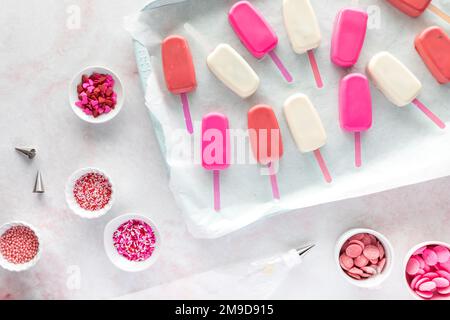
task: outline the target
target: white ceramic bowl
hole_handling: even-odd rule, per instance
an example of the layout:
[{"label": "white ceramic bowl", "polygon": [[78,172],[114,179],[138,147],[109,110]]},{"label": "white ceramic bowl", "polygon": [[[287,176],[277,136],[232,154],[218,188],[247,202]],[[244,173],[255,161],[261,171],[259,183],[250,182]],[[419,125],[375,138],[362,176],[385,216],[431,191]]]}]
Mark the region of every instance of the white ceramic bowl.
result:
[{"label": "white ceramic bowl", "polygon": [[8,261],[0,254],[0,266],[10,271],[18,272],[28,270],[36,264],[40,258],[42,249],[42,243],[36,228],[29,224],[21,221],[14,221],[2,225],[0,228],[0,237],[5,232],[12,227],[17,226],[25,226],[30,228],[35,234],[38,240],[39,244],[38,252],[34,258],[26,263],[20,264],[15,264]]},{"label": "white ceramic bowl", "polygon": [[[418,244],[410,249],[406,255],[404,260],[403,267],[404,277],[407,288],[411,295],[415,298],[421,300],[426,300],[417,295],[414,291],[410,288],[408,280],[406,277],[406,267],[410,257],[412,256],[415,251],[422,247],[430,245],[440,245],[446,247],[450,249],[450,244],[444,242],[436,241],[427,241]],[[431,298],[431,300],[449,300],[450,298],[450,297],[438,296]]]},{"label": "white ceramic bowl", "polygon": [[[87,122],[92,123],[104,123],[110,120],[116,116],[120,111],[124,103],[124,89],[121,81],[117,74],[111,70],[105,67],[99,66],[91,66],[85,68],[75,75],[72,80],[69,87],[69,102],[72,109],[78,117]],[[77,85],[80,84],[82,75],[85,74],[89,76],[94,72],[106,74],[110,74],[113,78],[115,82],[113,90],[117,93],[117,102],[115,108],[110,111],[109,113],[100,115],[96,118],[92,117],[94,116],[87,115],[82,111],[83,110],[74,104],[78,100]]]},{"label": "white ceramic bowl", "polygon": [[[90,167],[86,167],[78,170],[73,173],[69,178],[66,184],[65,191],[65,196],[67,204],[73,213],[83,218],[91,219],[100,217],[106,214],[111,208],[115,200],[116,196],[115,189],[114,185],[110,176],[103,171],[99,169]],[[93,211],[86,210],[80,207],[76,201],[73,195],[73,189],[76,182],[80,177],[86,174],[91,172],[98,173],[104,175],[108,180],[111,186],[112,191],[110,200],[108,204],[103,208],[99,210]]]},{"label": "white ceramic bowl", "polygon": [[[335,253],[335,261],[338,268],[340,274],[348,281],[354,285],[363,288],[379,288],[382,283],[390,274],[392,270],[393,266],[394,259],[393,248],[391,244],[385,236],[376,231],[370,229],[360,228],[356,228],[348,231],[341,235],[338,240],[336,244]],[[371,234],[377,238],[381,243],[385,250],[386,263],[384,268],[381,273],[366,279],[362,280],[354,279],[346,274],[340,265],[339,261],[340,251],[345,242],[352,236],[361,233],[366,233]]]},{"label": "white ceramic bowl", "polygon": [[[104,245],[106,254],[113,264],[120,269],[129,272],[136,272],[145,270],[155,263],[160,253],[162,243],[160,234],[154,222],[145,216],[136,214],[125,214],[111,220],[105,227],[104,232]],[[119,254],[113,243],[113,234],[119,226],[131,219],[140,220],[150,225],[154,232],[155,236],[155,248],[151,256],[146,260],[137,262],[135,261],[131,261]]]}]

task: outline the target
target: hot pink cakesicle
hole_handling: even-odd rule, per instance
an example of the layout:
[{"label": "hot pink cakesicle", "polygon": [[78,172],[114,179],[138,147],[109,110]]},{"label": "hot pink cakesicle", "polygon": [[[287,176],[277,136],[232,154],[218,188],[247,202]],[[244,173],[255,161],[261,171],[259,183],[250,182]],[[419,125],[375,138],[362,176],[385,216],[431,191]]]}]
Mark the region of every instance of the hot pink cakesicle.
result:
[{"label": "hot pink cakesicle", "polygon": [[229,21],[236,34],[244,45],[252,55],[259,59],[263,58],[267,53],[279,69],[287,82],[292,82],[293,78],[274,51],[278,43],[278,38],[274,31],[262,15],[252,4],[247,1],[240,1],[233,5],[228,14]]},{"label": "hot pink cakesicle", "polygon": [[219,179],[220,171],[226,169],[230,166],[230,148],[229,125],[228,118],[224,115],[220,113],[209,113],[202,118],[202,135],[201,139],[202,153],[202,166],[207,170],[213,170],[214,209],[220,212],[220,181]]},{"label": "hot pink cakesicle", "polygon": [[354,132],[355,140],[355,164],[357,167],[361,167],[361,132],[368,130],[372,124],[372,105],[369,82],[366,76],[358,73],[354,73],[348,75],[341,79],[339,90],[339,116],[341,128],[346,131],[350,132]]},{"label": "hot pink cakesicle", "polygon": [[357,63],[363,45],[366,33],[368,16],[367,13],[361,10],[352,8],[347,8],[341,10],[337,15],[332,36],[331,49],[331,61],[335,64],[342,67],[350,67]]}]

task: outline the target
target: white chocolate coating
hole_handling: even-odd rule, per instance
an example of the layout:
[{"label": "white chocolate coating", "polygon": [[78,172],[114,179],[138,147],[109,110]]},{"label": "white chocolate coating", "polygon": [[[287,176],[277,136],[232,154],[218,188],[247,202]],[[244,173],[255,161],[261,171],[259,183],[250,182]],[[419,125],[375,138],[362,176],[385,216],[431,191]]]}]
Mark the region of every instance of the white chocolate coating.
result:
[{"label": "white chocolate coating", "polygon": [[212,53],[208,54],[207,61],[208,66],[214,75],[226,85],[230,89],[242,98],[246,98],[252,95],[259,88],[260,79],[256,73],[241,55],[228,44],[219,44]]},{"label": "white chocolate coating", "polygon": [[411,71],[399,60],[391,54],[387,52],[381,52],[372,57],[367,67],[368,74],[378,89],[394,104],[399,107],[405,106],[411,103],[418,95],[422,87],[421,83]]},{"label": "white chocolate coating", "polygon": [[305,53],[306,51],[319,47],[322,38],[319,25],[314,11],[309,0],[283,0],[283,11],[285,27],[292,46],[294,51],[299,54]]},{"label": "white chocolate coating", "polygon": [[284,104],[284,114],[288,124],[290,131],[299,150],[304,153],[316,150],[325,145],[327,137],[326,133],[320,118],[316,110],[308,97],[303,94],[295,94],[287,99]]}]

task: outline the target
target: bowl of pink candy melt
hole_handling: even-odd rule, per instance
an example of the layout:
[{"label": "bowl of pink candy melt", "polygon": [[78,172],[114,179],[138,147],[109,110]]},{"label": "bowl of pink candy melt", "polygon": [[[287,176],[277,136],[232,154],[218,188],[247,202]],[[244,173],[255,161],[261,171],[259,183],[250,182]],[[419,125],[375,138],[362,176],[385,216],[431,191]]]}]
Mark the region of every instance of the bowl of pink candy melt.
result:
[{"label": "bowl of pink candy melt", "polygon": [[124,90],[120,78],[111,70],[105,67],[91,66],[80,71],[72,80],[69,89],[69,101],[72,109],[79,118],[90,123],[103,123],[108,121],[115,117],[120,111],[124,102]]},{"label": "bowl of pink candy melt", "polygon": [[154,222],[145,216],[136,214],[124,214],[110,221],[106,226],[104,230],[104,243],[105,251],[108,257],[115,266],[122,270],[130,272],[136,272],[145,270],[155,263],[159,255],[161,248],[161,238],[158,230]]},{"label": "bowl of pink candy melt", "polygon": [[405,277],[409,290],[415,298],[426,299],[450,299],[450,245],[442,242],[433,241],[422,243],[412,248],[406,256],[405,263]]},{"label": "bowl of pink candy melt", "polygon": [[378,232],[370,229],[357,228],[347,231],[337,240],[335,257],[339,269],[339,273],[349,282],[359,287],[368,288],[378,288],[385,279],[390,275],[393,265],[393,248],[387,238]]},{"label": "bowl of pink candy melt", "polygon": [[36,264],[40,258],[41,252],[41,244],[39,240],[39,236],[37,231],[34,227],[27,223],[19,221],[15,221],[2,225],[0,228],[0,266],[10,271],[16,271],[16,272],[28,270]]}]

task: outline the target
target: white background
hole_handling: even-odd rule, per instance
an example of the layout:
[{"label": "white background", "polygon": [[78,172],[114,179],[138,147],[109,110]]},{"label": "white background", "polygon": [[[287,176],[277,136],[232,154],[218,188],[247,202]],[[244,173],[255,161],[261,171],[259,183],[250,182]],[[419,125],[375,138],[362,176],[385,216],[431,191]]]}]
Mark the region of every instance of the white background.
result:
[{"label": "white background", "polygon": [[[406,251],[419,242],[432,239],[450,242],[449,178],[442,179],[364,197],[309,208],[263,220],[245,229],[216,240],[199,240],[191,237],[167,187],[168,179],[143,99],[129,36],[122,28],[122,16],[136,12],[147,0],[131,1],[106,0],[86,1],[31,0],[26,2],[2,0],[0,47],[0,96],[2,100],[0,151],[0,223],[16,220],[24,220],[36,226],[41,232],[44,252],[38,265],[32,270],[18,274],[0,270],[0,298],[110,298],[151,287],[247,258],[268,255],[307,243],[316,243],[316,248],[305,258],[305,262],[293,271],[275,294],[273,298],[342,298],[349,299],[410,298],[403,280],[402,263]],[[336,238],[349,228],[362,226],[374,229],[388,236],[395,249],[396,260],[392,275],[379,291],[354,288],[339,276],[332,256]],[[103,250],[103,228],[110,219],[126,212],[143,213],[156,221],[163,236],[164,248],[161,257],[151,269],[137,274],[128,274],[117,269],[110,263]],[[67,103],[68,84],[72,76],[86,65],[102,64],[110,67],[122,77],[126,91],[126,103],[121,113],[110,123],[94,126],[83,122],[74,115]],[[118,199],[110,213],[98,220],[83,220],[72,214],[64,203],[64,185],[71,173],[83,166],[98,166],[113,176],[118,190]],[[69,14],[65,11],[72,5],[80,6],[81,14],[81,28],[69,30],[66,25]],[[38,156],[32,162],[16,153],[13,147],[30,144],[38,149]],[[31,193],[37,168],[42,170],[47,193],[40,196]],[[78,271],[80,275],[80,286],[76,286]]]}]

